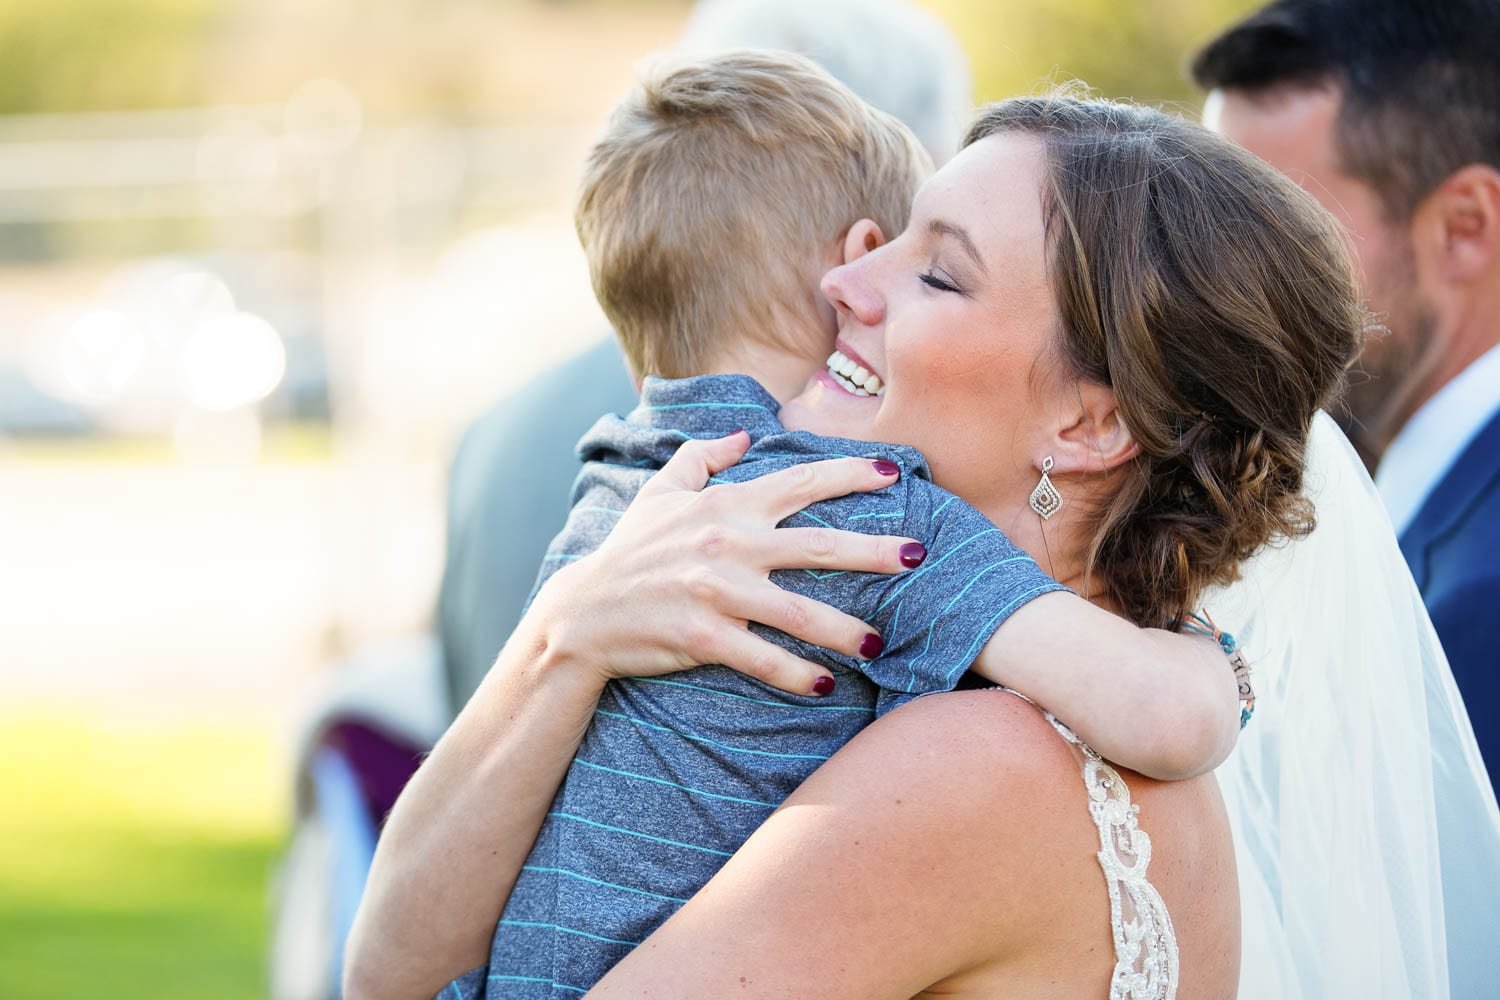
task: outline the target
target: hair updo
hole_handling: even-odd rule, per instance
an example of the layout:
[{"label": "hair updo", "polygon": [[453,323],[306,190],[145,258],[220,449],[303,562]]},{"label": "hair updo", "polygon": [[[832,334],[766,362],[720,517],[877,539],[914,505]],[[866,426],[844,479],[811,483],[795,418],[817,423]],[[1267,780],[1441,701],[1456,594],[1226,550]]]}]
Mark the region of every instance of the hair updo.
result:
[{"label": "hair updo", "polygon": [[1050,281],[1059,311],[1058,352],[1076,376],[1112,387],[1141,454],[1110,474],[1120,483],[1092,517],[1088,564],[1134,622],[1175,629],[1207,586],[1234,581],[1240,563],[1273,538],[1304,536],[1314,525],[1314,507],[1301,493],[1306,446],[1314,413],[1336,395],[1361,345],[1366,323],[1347,249],[1334,219],[1300,188],[1248,153],[1193,123],[1150,109],[1109,101],[1050,96],[1008,100],[985,109],[965,138],[965,146],[995,134],[1025,133],[1043,141],[1047,167],[1043,193],[1050,257]]}]

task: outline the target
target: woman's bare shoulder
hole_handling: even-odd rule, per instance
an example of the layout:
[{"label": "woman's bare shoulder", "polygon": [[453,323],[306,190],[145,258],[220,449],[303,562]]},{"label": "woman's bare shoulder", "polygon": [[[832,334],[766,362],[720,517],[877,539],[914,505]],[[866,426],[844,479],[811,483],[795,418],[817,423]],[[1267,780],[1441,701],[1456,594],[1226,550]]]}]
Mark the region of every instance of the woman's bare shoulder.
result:
[{"label": "woman's bare shoulder", "polygon": [[1080,772],[1073,752],[1034,706],[1002,690],[980,690],[936,694],[917,699],[877,720],[829,761],[824,770],[838,777],[851,796],[848,805],[876,806],[853,797],[862,784],[849,781],[867,772],[885,784],[898,773],[924,803],[956,820],[969,813],[995,822],[995,807],[1022,795],[1045,790],[1048,798],[1066,799],[1058,782]]},{"label": "woman's bare shoulder", "polygon": [[1002,692],[966,692],[921,698],[872,724],[811,776],[698,894],[600,984],[600,996],[632,996],[656,983],[671,982],[679,995],[910,997],[937,984],[948,995],[1058,997],[1104,994],[1113,960],[1109,934],[1109,902],[1095,855],[1099,848],[1075,754],[1032,706]]},{"label": "woman's bare shoulder", "polygon": [[[1080,755],[1035,706],[1000,689],[948,692],[919,698],[876,721],[826,764],[814,778],[837,779],[848,807],[880,808],[880,800],[871,786],[890,786],[898,774],[918,798],[948,819],[986,818],[993,824],[999,807],[1017,802],[1056,807],[1024,818],[1034,830],[1042,822],[1056,822],[1072,828],[1082,814],[1086,833],[1091,833]],[[1218,799],[1212,779],[1162,783],[1125,770],[1120,771],[1139,798],[1170,816],[1202,813],[1212,826]]]},{"label": "woman's bare shoulder", "polygon": [[[1080,756],[1034,706],[1004,691],[963,691],[921,698],[873,723],[818,773],[854,828],[882,829],[882,862],[908,878],[898,891],[937,894],[944,910],[978,932],[965,981],[948,980],[944,988],[959,991],[988,975],[1005,981],[1017,995],[1043,995],[1064,963],[1083,981],[1065,985],[1104,994],[1112,959],[1108,894],[1096,856],[1102,845],[1089,812]],[[1218,789],[1211,776],[1180,782],[1157,782],[1131,772],[1122,772],[1155,851],[1149,874],[1176,922],[1184,969],[1182,996],[1221,995],[1237,979],[1238,901],[1231,839]],[[998,985],[982,981],[973,991],[986,996]],[[902,856],[922,858],[926,864],[902,865]],[[1096,992],[1089,984],[1090,977],[1104,976]]]}]

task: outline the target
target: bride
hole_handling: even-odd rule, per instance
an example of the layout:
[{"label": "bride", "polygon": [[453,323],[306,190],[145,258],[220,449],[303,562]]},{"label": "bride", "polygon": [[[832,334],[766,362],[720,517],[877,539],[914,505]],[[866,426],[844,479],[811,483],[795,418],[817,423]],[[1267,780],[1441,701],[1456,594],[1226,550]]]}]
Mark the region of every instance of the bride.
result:
[{"label": "bride", "polygon": [[[826,280],[850,337],[918,333],[915,345],[885,343],[887,402],[900,400],[902,348],[914,409],[877,435],[923,446],[942,478],[942,457],[973,448],[968,475],[1024,509],[1021,462],[1051,415],[1026,410],[1036,381],[1071,374],[1091,396],[1112,391],[1145,456],[1127,475],[1072,469],[1057,478],[1077,513],[1044,532],[994,504],[985,509],[1059,577],[1085,588],[1089,562],[1101,568],[1092,597],[1141,621],[1206,604],[1264,672],[1261,712],[1224,777],[1246,902],[1241,987],[1246,996],[1445,995],[1444,922],[1427,733],[1448,764],[1475,865],[1492,860],[1495,803],[1474,798],[1472,741],[1403,570],[1390,581],[1381,526],[1337,439],[1319,422],[1308,477],[1321,522],[1310,538],[1256,557],[1242,582],[1203,596],[1276,531],[1296,534],[1303,453],[1315,407],[1325,400],[1357,339],[1351,281],[1334,232],[1283,182],[1188,124],[1148,112],[1089,102],[1012,101],[988,113],[971,136],[970,149],[929,183],[924,202],[965,209],[918,219],[903,237]],[[1111,772],[1082,750],[1090,799],[1117,818],[1090,831],[1065,745],[1030,708],[1001,693],[932,696],[877,723],[817,772],[704,890],[600,983],[601,996],[664,986],[677,995],[905,995],[932,986],[978,995],[1071,996],[1105,989],[1117,964],[1142,965],[1142,995],[1173,995],[1180,943],[1184,994],[1219,996],[1233,991],[1236,897],[1212,783],[1160,786]],[[867,535],[839,540],[815,560],[795,557],[769,526],[817,494],[768,479],[697,494],[710,470],[734,458],[722,443],[685,447],[598,554],[561,571],[393,816],[357,935],[404,948],[395,978],[426,960],[453,976],[478,961],[472,927],[487,938],[605,679],[681,666],[683,621],[699,636],[744,634],[739,609],[764,592],[769,567],[876,568]],[[1144,943],[1120,915],[1120,866],[1151,859],[1129,806],[1132,792],[1158,842],[1151,874],[1178,926]],[[709,516],[723,523],[716,588],[682,586],[707,560],[677,540]],[[978,275],[933,246],[955,216],[970,222]],[[814,473],[828,495],[876,485],[837,461]],[[1122,535],[1102,559],[1087,558],[1099,511]],[[1238,199],[1245,189],[1272,196],[1277,213]],[[353,982],[377,992],[381,977],[367,966]],[[710,643],[697,658],[745,662]],[[797,667],[758,656],[786,681]],[[1424,702],[1416,663],[1435,681]],[[1048,330],[1070,338],[1056,354]]]}]

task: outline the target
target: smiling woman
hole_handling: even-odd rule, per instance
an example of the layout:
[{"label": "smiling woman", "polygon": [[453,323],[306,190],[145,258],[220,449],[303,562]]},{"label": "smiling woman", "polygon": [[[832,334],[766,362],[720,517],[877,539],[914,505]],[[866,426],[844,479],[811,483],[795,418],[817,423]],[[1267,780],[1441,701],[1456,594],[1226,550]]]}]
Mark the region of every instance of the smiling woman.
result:
[{"label": "smiling woman", "polygon": [[[1157,112],[1113,103],[1052,98],[1004,102],[981,116],[964,151],[922,187],[906,230],[887,244],[872,222],[854,224],[822,288],[841,320],[834,355],[779,416],[795,432],[779,436],[767,394],[732,375],[647,385],[637,423],[677,442],[706,428],[667,423],[684,409],[670,393],[702,396],[695,409],[732,407],[756,444],[743,464],[746,435],[686,443],[628,511],[611,508],[608,540],[555,573],[486,682],[393,813],[383,849],[381,910],[413,912],[392,888],[409,879],[408,901],[441,889],[446,912],[486,913],[472,886],[514,863],[522,886],[551,878],[556,892],[515,891],[494,933],[490,963],[454,985],[466,995],[559,995],[591,986],[571,939],[619,964],[597,986],[600,995],[635,995],[667,986],[677,995],[909,996],[923,992],[990,997],[1229,995],[1236,975],[1238,907],[1225,817],[1211,778],[1157,786],[1072,747],[1032,707],[997,693],[936,694],[880,718],[819,767],[701,890],[681,877],[705,865],[660,857],[660,850],[696,851],[727,827],[724,796],[770,809],[784,792],[753,795],[705,780],[748,773],[737,754],[783,759],[811,749],[806,728],[769,687],[730,688],[714,666],[672,682],[698,691],[667,710],[655,673],[691,662],[726,663],[784,684],[810,648],[747,626],[768,621],[851,654],[869,676],[905,664],[895,697],[910,700],[953,629],[907,597],[862,643],[844,619],[806,602],[807,579],[858,588],[861,575],[895,569],[895,540],[766,528],[813,500],[872,488],[872,474],[891,477],[853,522],[905,505],[904,532],[941,529],[954,512],[986,514],[905,578],[874,577],[869,587],[893,597],[955,582],[931,609],[945,612],[1031,559],[1092,601],[1099,621],[999,633],[973,663],[984,674],[992,650],[1021,650],[1038,683],[1105,664],[1097,689],[1124,696],[1112,716],[1140,743],[1174,732],[1150,719],[1187,695],[1188,682],[1136,691],[1121,672],[1142,625],[1178,627],[1208,584],[1230,579],[1249,550],[1307,528],[1301,464],[1314,412],[1335,392],[1364,327],[1347,258],[1334,223],[1294,186],[1211,133]],[[803,447],[862,455],[872,439],[908,465],[844,459],[756,476],[747,468]],[[859,678],[848,668],[804,705],[812,713],[843,709]],[[893,444],[920,447],[934,478],[959,494],[913,509],[925,468]],[[957,554],[1003,532],[1023,550],[972,566]],[[1040,511],[1029,501],[1045,469],[1061,501]],[[606,796],[581,778],[606,769],[627,783]],[[999,594],[981,616],[1001,621],[1016,608]],[[653,920],[609,932],[652,899]],[[455,936],[447,967],[479,957]],[[773,565],[809,570],[779,577],[780,592],[763,575]],[[1054,596],[1049,593],[1008,619],[1021,624]],[[1092,656],[1069,644],[1109,635]],[[389,876],[395,851],[407,853],[407,873]],[[568,765],[563,792],[547,812],[556,779]]]},{"label": "smiling woman", "polygon": [[[1040,142],[1024,135],[991,139],[963,151],[919,192],[908,229],[889,243],[826,274],[821,290],[839,311],[842,322],[837,348],[881,378],[886,391],[879,402],[855,398],[821,373],[781,411],[784,425],[827,435],[909,444],[925,454],[937,480],[1008,528],[994,512],[1025,509],[1009,502],[1030,492],[1047,446],[1038,432],[1020,438],[1028,413],[1059,411],[1055,398],[1071,388],[1059,366],[1036,365],[1048,351],[1058,314],[1046,279],[1046,239],[1041,191],[1045,168]],[[981,214],[986,226],[975,237],[959,221]]]},{"label": "smiling woman", "polygon": [[[898,238],[827,273],[822,290],[840,311],[839,352],[881,380],[882,398],[861,398],[823,371],[781,413],[785,425],[821,433],[907,444],[923,451],[937,479],[986,513],[1061,580],[1143,624],[1178,627],[1203,587],[1232,581],[1239,563],[1273,536],[1297,536],[1311,528],[1311,509],[1299,494],[1309,416],[1333,395],[1363,331],[1347,257],[1328,218],[1301,192],[1230,146],[1183,122],[1120,105],[1036,99],[1006,102],[979,119],[964,150],[918,193],[909,227]],[[1044,469],[1075,510],[1066,527],[1045,535],[1025,503]],[[1322,246],[1327,255],[1291,258],[1279,248]]]}]

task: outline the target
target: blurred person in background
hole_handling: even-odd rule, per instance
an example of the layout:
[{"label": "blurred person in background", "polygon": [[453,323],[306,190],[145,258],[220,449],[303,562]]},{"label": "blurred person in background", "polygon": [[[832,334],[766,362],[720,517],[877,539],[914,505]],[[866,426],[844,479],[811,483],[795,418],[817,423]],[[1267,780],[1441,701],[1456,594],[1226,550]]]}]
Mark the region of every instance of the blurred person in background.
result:
[{"label": "blurred person in background", "polygon": [[[451,465],[447,512],[447,548],[437,614],[444,670],[454,713],[466,703],[518,621],[550,539],[564,526],[570,486],[580,467],[574,445],[601,414],[634,408],[637,388],[613,336],[546,373],[477,419],[463,435]],[[939,165],[953,154],[973,104],[968,63],[954,36],[931,15],[902,0],[707,0],[696,7],[677,49],[684,55],[701,55],[727,48],[747,47],[795,52],[813,59],[862,98],[908,125]]]},{"label": "blurred person in background", "polygon": [[[1351,387],[1345,420],[1351,436],[1372,468],[1404,554],[1443,644],[1491,775],[1500,764],[1500,656],[1488,630],[1500,599],[1500,369],[1500,5],[1496,0],[1277,0],[1227,29],[1194,57],[1191,74],[1208,93],[1205,122],[1292,176],[1344,222],[1360,264],[1368,302],[1386,331],[1366,345],[1361,364],[1368,376]],[[1492,953],[1500,938],[1494,913],[1500,875],[1459,858],[1477,840],[1481,818],[1465,810],[1474,800],[1453,792],[1451,770],[1433,767],[1453,997],[1496,996]],[[1434,705],[1446,695],[1428,680],[1433,745],[1439,752],[1460,742],[1437,721],[1448,717]]]},{"label": "blurred person in background", "polygon": [[1350,387],[1347,421],[1349,434],[1371,466],[1469,708],[1489,769],[1500,767],[1500,656],[1489,636],[1487,613],[1500,606],[1500,578],[1492,557],[1500,548],[1500,57],[1500,1],[1474,0],[1414,3],[1409,0],[1280,0],[1249,16],[1206,46],[1191,64],[1195,81],[1209,91],[1206,122],[1284,171],[1313,193],[1346,225],[1360,262],[1369,303],[1387,332],[1368,343],[1361,360],[1367,376]]}]

